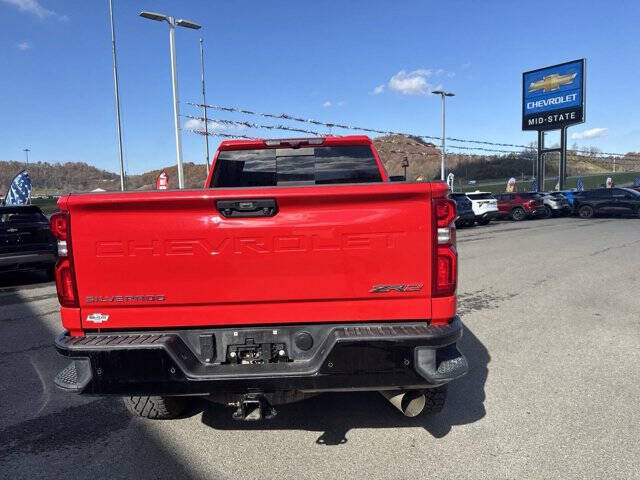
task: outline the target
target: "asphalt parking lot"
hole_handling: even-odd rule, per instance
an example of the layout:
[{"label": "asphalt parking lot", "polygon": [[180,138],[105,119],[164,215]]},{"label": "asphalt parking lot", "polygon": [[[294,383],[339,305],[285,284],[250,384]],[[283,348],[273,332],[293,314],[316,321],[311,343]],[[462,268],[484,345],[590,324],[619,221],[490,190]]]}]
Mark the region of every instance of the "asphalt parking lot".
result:
[{"label": "asphalt parking lot", "polygon": [[55,286],[38,274],[25,274],[0,280],[0,478],[64,478],[182,478],[236,479],[261,478],[370,478],[541,479],[640,478],[640,444],[640,219],[558,219],[498,223],[458,231],[460,260],[459,311],[467,329],[461,347],[472,367],[467,376],[451,385],[449,402],[444,412],[433,418],[404,419],[377,393],[327,394],[278,409],[278,416],[271,422],[236,423],[224,407],[202,405],[177,421],[147,421],[129,416],[116,398],[86,398],[61,393],[51,385],[54,375],[67,364],[52,348],[52,336],[60,330]]}]

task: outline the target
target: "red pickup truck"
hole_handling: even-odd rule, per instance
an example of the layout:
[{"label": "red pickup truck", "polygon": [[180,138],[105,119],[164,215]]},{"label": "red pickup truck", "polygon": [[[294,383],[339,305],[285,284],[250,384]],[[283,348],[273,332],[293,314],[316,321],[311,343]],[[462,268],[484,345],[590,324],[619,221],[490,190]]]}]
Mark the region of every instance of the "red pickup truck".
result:
[{"label": "red pickup truck", "polygon": [[64,332],[54,340],[57,350],[72,361],[55,379],[56,386],[68,391],[92,395],[119,394],[133,413],[150,418],[171,418],[179,415],[187,399],[197,394],[235,407],[234,419],[266,419],[276,414],[273,405],[319,392],[364,390],[379,391],[407,415],[440,410],[444,403],[447,382],[467,373],[467,361],[455,346],[463,331],[456,313],[457,256],[455,242],[455,203],[448,198],[445,183],[391,183],[370,139],[362,136],[221,142],[204,189],[192,190],[67,195],[58,200],[60,211],[51,218],[51,229],[58,240],[59,254],[56,276]]}]

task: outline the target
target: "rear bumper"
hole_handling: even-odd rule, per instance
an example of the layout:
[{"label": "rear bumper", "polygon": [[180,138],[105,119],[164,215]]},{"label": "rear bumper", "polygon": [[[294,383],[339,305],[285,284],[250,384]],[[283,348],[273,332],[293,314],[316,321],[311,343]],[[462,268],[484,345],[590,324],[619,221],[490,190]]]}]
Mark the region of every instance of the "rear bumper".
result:
[{"label": "rear bumper", "polygon": [[[465,374],[468,368],[466,358],[457,350],[456,343],[462,335],[462,322],[456,317],[449,325],[431,326],[424,322],[405,322],[401,323],[302,325],[268,328],[254,328],[88,334],[84,337],[71,337],[65,332],[56,338],[55,345],[59,353],[72,359],[71,364],[56,377],[55,382],[60,389],[84,394],[149,395],[204,395],[214,392],[244,393],[295,390],[306,392],[353,390],[379,390],[401,388],[428,388],[444,384]],[[231,353],[259,345],[266,352],[283,355],[284,361],[255,364],[234,364]]]}]

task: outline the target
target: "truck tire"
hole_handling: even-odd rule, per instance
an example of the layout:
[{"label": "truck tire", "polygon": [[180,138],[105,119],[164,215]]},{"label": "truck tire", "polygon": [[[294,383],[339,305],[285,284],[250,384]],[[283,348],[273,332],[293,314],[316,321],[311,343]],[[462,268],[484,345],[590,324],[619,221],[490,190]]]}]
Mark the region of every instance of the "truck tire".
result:
[{"label": "truck tire", "polygon": [[551,208],[550,207],[545,205],[544,207],[545,211],[542,217],[543,218],[547,219],[552,217],[553,213]]},{"label": "truck tire", "polygon": [[172,419],[176,418],[184,411],[186,404],[186,399],[183,397],[170,396],[166,397],[158,396],[129,396],[123,398],[125,405],[129,411],[135,415],[145,418],[152,419]]},{"label": "truck tire", "polygon": [[512,210],[511,214],[511,218],[515,221],[521,221],[525,219],[526,217],[526,213],[523,208],[519,207],[517,207]]},{"label": "truck tire", "polygon": [[594,215],[594,208],[589,205],[583,205],[579,207],[578,212],[579,216],[582,218],[588,219],[593,217]]},{"label": "truck tire", "polygon": [[447,386],[446,384],[435,388],[427,389],[424,393],[426,401],[425,406],[422,412],[422,415],[433,415],[438,413],[442,411],[446,402],[447,394]]}]

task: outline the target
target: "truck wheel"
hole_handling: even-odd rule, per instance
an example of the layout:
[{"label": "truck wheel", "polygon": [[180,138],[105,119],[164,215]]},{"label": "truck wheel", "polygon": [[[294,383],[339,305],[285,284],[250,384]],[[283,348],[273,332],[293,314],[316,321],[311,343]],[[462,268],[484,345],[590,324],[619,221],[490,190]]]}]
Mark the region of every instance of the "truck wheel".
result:
[{"label": "truck wheel", "polygon": [[141,417],[151,419],[172,419],[176,418],[184,411],[186,404],[186,399],[183,397],[170,396],[166,397],[160,396],[129,396],[123,398],[125,405],[130,412]]},{"label": "truck wheel", "polygon": [[543,215],[543,218],[548,218],[552,217],[553,212],[549,206],[544,206],[545,211]]},{"label": "truck wheel", "polygon": [[512,219],[515,221],[521,221],[525,219],[526,217],[526,212],[521,207],[517,207],[512,210],[511,215]]},{"label": "truck wheel", "polygon": [[442,411],[446,402],[447,394],[447,386],[446,384],[435,388],[427,389],[424,393],[426,401],[425,406],[422,412],[422,415],[431,415],[436,414]]},{"label": "truck wheel", "polygon": [[583,218],[588,219],[593,217],[594,213],[594,208],[589,205],[584,205],[579,208],[578,213],[581,218]]}]

